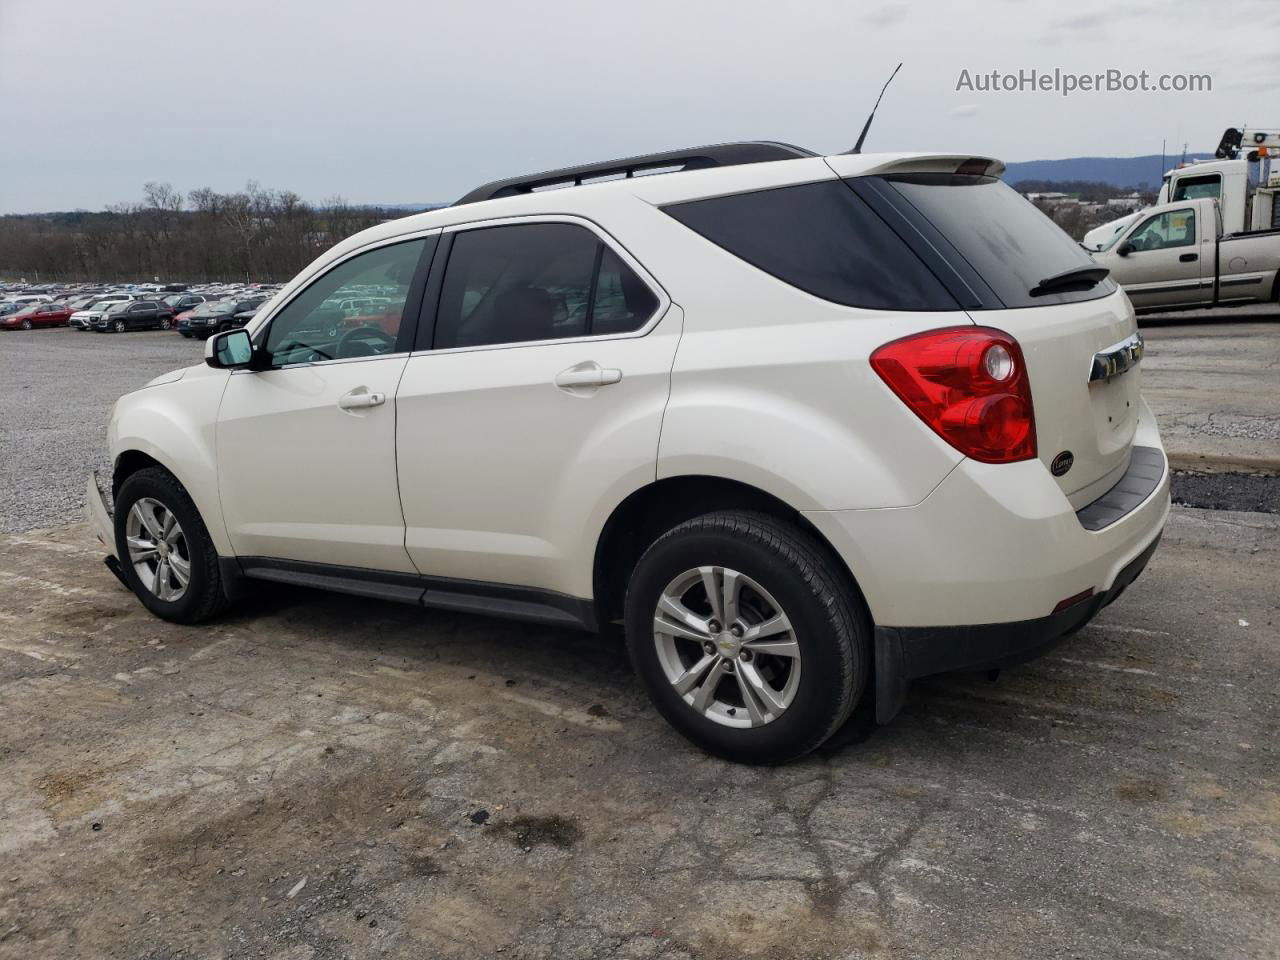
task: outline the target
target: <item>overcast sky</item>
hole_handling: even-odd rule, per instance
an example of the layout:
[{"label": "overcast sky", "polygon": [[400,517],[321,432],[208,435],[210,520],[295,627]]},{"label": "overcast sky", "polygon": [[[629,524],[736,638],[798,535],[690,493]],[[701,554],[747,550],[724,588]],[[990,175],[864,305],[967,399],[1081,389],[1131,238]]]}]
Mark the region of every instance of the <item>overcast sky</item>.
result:
[{"label": "overcast sky", "polygon": [[[396,0],[0,0],[0,212],[87,208],[139,198],[144,181],[165,181],[180,189],[238,190],[250,179],[319,201],[339,194],[352,202],[445,202],[488,179],[632,154],[735,139],[780,139],[829,153],[850,148],[884,79],[899,59],[906,64],[886,96],[866,150],[944,150],[993,155],[1008,160],[1159,153],[1163,137],[1171,149],[1212,150],[1227,125],[1280,126],[1280,3],[1275,0],[1101,0],[992,0],[982,3],[833,0],[542,0],[535,2]],[[1212,93],[986,93],[955,89],[961,75],[1028,69],[1211,74]]]}]

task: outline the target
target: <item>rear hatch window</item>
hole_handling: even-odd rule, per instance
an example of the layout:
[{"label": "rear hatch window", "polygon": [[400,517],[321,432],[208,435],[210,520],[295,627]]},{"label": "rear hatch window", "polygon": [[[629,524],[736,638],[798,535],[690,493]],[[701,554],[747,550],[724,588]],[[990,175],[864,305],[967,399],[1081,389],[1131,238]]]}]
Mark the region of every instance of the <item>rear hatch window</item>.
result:
[{"label": "rear hatch window", "polygon": [[730,253],[786,283],[828,301],[868,309],[919,311],[987,310],[1064,304],[1105,297],[1118,289],[1091,257],[1034,205],[996,177],[944,174],[903,174],[824,181],[666,205],[665,213]]},{"label": "rear hatch window", "polygon": [[[1109,295],[1117,288],[1112,280],[1082,276],[1079,281],[1044,285],[1045,280],[1070,276],[1073,272],[1097,267],[1091,257],[1044,213],[1002,181],[992,177],[939,174],[918,174],[866,179],[883,181],[908,207],[892,204],[935,244],[941,239],[944,257],[965,274],[975,273],[999,302],[994,302],[979,289],[980,302],[965,305],[977,309],[1041,306],[1095,299]],[[858,180],[849,181],[856,190]]]}]

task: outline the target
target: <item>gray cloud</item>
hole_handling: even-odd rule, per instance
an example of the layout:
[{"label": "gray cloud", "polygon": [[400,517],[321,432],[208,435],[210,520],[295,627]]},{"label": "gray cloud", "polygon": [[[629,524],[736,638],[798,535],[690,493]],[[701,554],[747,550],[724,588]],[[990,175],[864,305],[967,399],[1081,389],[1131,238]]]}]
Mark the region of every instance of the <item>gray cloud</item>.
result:
[{"label": "gray cloud", "polygon": [[[520,4],[504,0],[219,0],[57,0],[0,0],[0,211],[89,208],[139,197],[145,181],[170,182],[179,190],[241,188],[249,178],[320,201],[337,194],[358,202],[450,201],[485,180],[574,163],[723,140],[775,137],[826,152],[848,149],[893,65],[907,62],[885,96],[866,149],[967,151],[1006,159],[1151,153],[1180,129],[1195,149],[1215,145],[1223,128],[1242,119],[1274,117],[1273,44],[1272,8],[1263,2],[1227,16],[1214,4],[1186,4],[1172,17],[1161,3],[1139,16],[1092,4],[1067,15],[1060,0],[1028,0],[995,12],[965,5],[899,0],[872,8],[839,0],[779,4],[774,0],[650,0],[641,8],[575,0]],[[959,73],[1026,68],[1091,72],[1109,67],[1213,73],[1212,94],[985,94],[955,91]]]}]

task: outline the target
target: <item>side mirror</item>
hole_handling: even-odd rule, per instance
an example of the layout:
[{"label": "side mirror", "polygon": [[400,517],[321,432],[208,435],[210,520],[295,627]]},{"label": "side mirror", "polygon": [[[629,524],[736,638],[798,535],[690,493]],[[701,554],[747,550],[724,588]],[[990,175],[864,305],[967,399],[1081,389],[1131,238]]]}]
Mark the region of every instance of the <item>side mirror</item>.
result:
[{"label": "side mirror", "polygon": [[1126,257],[1136,250],[1133,245],[1127,241],[1121,243],[1116,250],[1118,256]]},{"label": "side mirror", "polygon": [[249,332],[241,328],[218,333],[210,337],[205,344],[205,363],[211,367],[219,369],[238,369],[248,367],[253,359],[253,345]]}]

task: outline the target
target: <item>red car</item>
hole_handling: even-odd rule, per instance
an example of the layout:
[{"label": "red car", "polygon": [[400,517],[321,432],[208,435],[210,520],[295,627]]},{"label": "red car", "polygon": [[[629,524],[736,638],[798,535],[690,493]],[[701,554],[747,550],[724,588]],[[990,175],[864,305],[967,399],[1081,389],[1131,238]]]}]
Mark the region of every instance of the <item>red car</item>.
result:
[{"label": "red car", "polygon": [[33,303],[16,312],[0,317],[0,328],[28,330],[40,326],[62,326],[67,325],[73,311],[65,303]]}]

